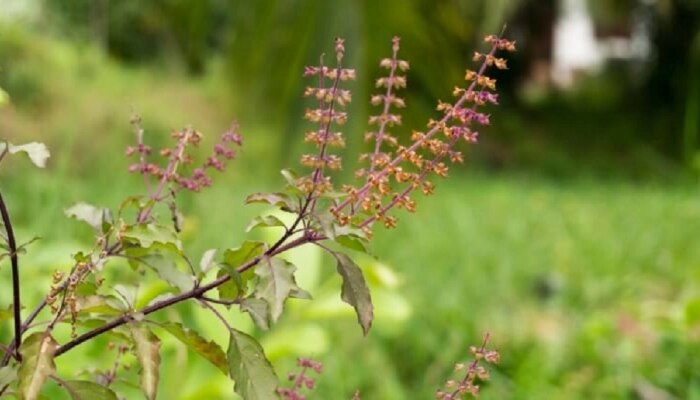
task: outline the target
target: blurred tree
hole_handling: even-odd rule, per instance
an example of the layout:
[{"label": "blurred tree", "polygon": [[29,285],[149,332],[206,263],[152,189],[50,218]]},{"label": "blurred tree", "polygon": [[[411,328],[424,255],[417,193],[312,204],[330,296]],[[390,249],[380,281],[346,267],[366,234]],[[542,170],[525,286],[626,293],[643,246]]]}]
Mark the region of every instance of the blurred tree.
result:
[{"label": "blurred tree", "polygon": [[[658,138],[664,148],[679,159],[685,156],[688,162],[690,156],[695,153],[697,144],[697,127],[692,127],[693,114],[700,114],[700,108],[697,107],[698,101],[697,77],[700,71],[697,59],[698,45],[693,46],[697,41],[696,37],[700,34],[700,2],[692,0],[665,0],[658,2],[656,19],[652,29],[652,39],[654,52],[652,66],[646,86],[649,95],[643,97],[648,101],[648,110],[660,110],[671,114],[675,123],[670,128],[671,134],[666,133],[663,138]],[[685,132],[682,122],[684,112],[689,113]]]},{"label": "blurred tree", "polygon": [[[545,103],[527,103],[518,88],[525,82],[538,81],[537,77],[547,77],[552,33],[560,0],[412,0],[358,1],[288,0],[245,1],[209,0],[43,0],[50,21],[74,37],[95,39],[114,57],[131,62],[146,62],[165,57],[169,62],[177,57],[190,73],[201,73],[212,53],[223,52],[238,114],[248,126],[262,123],[277,140],[281,155],[290,154],[289,147],[298,142],[291,134],[300,130],[304,105],[301,95],[305,83],[300,76],[304,65],[318,63],[320,53],[332,51],[332,37],[341,36],[347,38],[348,58],[345,64],[358,68],[358,80],[352,87],[355,100],[349,110],[353,118],[347,130],[361,131],[371,109],[366,100],[373,91],[373,79],[381,73],[376,62],[389,53],[391,37],[397,35],[404,39],[400,56],[412,62],[408,88],[403,94],[410,108],[404,117],[405,126],[420,127],[433,113],[433,99],[450,97],[450,83],[459,83],[473,49],[484,33],[497,32],[508,21],[508,35],[518,41],[519,53],[509,63],[511,70],[497,79],[504,92],[503,101],[514,103],[507,109],[513,123],[501,125],[510,132],[507,146],[517,146],[526,141],[514,126],[533,119],[538,110],[542,115],[541,135],[549,140],[581,137],[581,130],[558,128],[555,119],[564,117],[569,125],[618,112],[626,114],[617,118],[636,122],[587,130],[585,136],[592,139],[594,151],[626,144],[648,146],[678,160],[693,158],[700,140],[698,113],[698,60],[692,43],[700,30],[700,2],[696,0],[587,0],[596,23],[596,32],[603,35],[628,35],[641,14],[646,24],[652,53],[648,60],[615,61],[599,76],[586,82],[582,95],[543,90]],[[569,115],[542,106],[547,102],[567,109]],[[355,135],[348,151],[356,151],[362,145]]]},{"label": "blurred tree", "polygon": [[94,41],[101,45],[109,54],[125,61],[150,61],[172,51],[179,54],[190,73],[201,73],[212,50],[223,46],[225,29],[231,7],[225,0],[155,0],[151,1],[131,0],[43,0],[50,20],[64,32],[75,38]]}]

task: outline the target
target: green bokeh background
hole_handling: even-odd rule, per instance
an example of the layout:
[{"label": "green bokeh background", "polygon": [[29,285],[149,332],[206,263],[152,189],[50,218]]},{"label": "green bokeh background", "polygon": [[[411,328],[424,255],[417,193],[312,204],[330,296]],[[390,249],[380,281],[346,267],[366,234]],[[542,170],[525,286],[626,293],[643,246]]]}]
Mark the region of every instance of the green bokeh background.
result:
[{"label": "green bokeh background", "polygon": [[[283,320],[269,332],[258,332],[247,318],[233,310],[225,312],[233,324],[259,337],[282,378],[292,369],[297,356],[316,358],[325,364],[312,399],[349,399],[357,388],[365,399],[428,399],[452,374],[453,363],[469,359],[468,348],[489,332],[502,360],[482,389],[483,399],[700,399],[700,203],[698,181],[700,165],[700,5],[696,0],[588,1],[588,8],[599,32],[627,32],[635,17],[647,21],[651,54],[643,59],[610,61],[598,73],[583,74],[566,90],[533,78],[533,67],[547,57],[546,46],[560,2],[535,0],[346,1],[102,0],[0,0],[0,86],[10,97],[0,109],[0,137],[14,143],[43,141],[53,153],[46,170],[37,170],[21,157],[6,158],[0,166],[1,188],[12,213],[20,242],[41,236],[21,259],[26,311],[39,301],[54,270],[69,268],[72,253],[92,246],[91,230],[63,216],[63,210],[79,200],[115,209],[124,197],[143,192],[142,180],[128,174],[124,148],[134,140],[128,118],[135,112],[141,116],[149,143],[156,148],[169,145],[169,131],[191,125],[205,134],[208,145],[236,119],[246,140],[239,159],[204,193],[179,199],[186,218],[183,243],[195,261],[206,249],[238,247],[249,219],[267,210],[242,204],[247,193],[276,190],[284,183],[278,172],[283,166],[297,169],[307,123],[303,119],[303,66],[317,63],[321,53],[332,54],[334,36],[346,38],[347,63],[358,70],[346,133],[345,168],[339,179],[349,179],[372,108],[368,102],[381,58],[389,55],[392,36],[402,36],[402,57],[411,61],[403,124],[395,133],[405,138],[433,117],[437,99],[449,100],[482,36],[503,29],[519,43],[508,72],[498,74],[502,105],[489,110],[494,125],[483,130],[479,144],[466,149],[466,165],[453,169],[449,180],[437,183],[436,196],[420,199],[416,215],[400,214],[397,230],[377,232],[370,258],[360,260],[372,287],[377,309],[375,328],[364,339],[350,309],[339,302],[334,262],[311,248],[292,255],[299,267],[301,285],[315,296],[313,301],[292,301]],[[233,399],[231,382],[216,369],[159,331],[164,343],[159,399]],[[93,367],[108,367],[114,360],[103,337],[58,360],[62,377],[78,376]],[[158,319],[183,320],[226,347],[228,334],[205,310],[187,304],[154,316]],[[0,307],[10,305],[9,268],[5,259],[0,266]],[[142,398],[138,390],[123,382],[115,387],[126,398]],[[68,398],[52,383],[45,388],[48,398]],[[1,343],[10,340],[11,321],[0,324]],[[142,285],[141,294],[158,289],[155,283]],[[124,376],[135,383],[137,365]],[[251,236],[274,240],[275,231]],[[127,266],[114,263],[115,275]]]}]

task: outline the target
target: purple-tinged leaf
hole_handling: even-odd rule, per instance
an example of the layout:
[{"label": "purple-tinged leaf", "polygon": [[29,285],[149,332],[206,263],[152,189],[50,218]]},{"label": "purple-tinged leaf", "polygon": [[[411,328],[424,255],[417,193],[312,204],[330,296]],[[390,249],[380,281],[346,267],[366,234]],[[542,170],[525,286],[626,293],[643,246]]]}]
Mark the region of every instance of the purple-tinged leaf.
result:
[{"label": "purple-tinged leaf", "polygon": [[235,381],[234,390],[243,398],[247,400],[262,400],[279,399],[277,392],[279,381],[271,364],[267,359],[261,346],[254,338],[233,328],[230,332],[230,341],[227,353],[230,373],[231,378]]},{"label": "purple-tinged leaf", "polygon": [[357,315],[358,321],[362,328],[364,335],[367,335],[371,326],[373,318],[373,307],[370,293],[361,270],[353,261],[350,257],[341,253],[333,253],[337,261],[337,270],[343,279],[341,294],[341,299],[352,306],[355,310]]}]

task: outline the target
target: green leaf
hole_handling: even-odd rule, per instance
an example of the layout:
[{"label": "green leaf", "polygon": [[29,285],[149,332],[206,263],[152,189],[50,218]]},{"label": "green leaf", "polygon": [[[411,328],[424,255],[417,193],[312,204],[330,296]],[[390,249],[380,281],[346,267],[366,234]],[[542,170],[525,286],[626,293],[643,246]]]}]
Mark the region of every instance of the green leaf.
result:
[{"label": "green leaf", "polygon": [[122,201],[119,208],[118,215],[121,216],[123,212],[127,209],[132,207],[139,211],[148,205],[153,203],[153,200],[149,198],[145,203],[141,203],[145,196],[129,196]]},{"label": "green leaf", "polygon": [[[152,247],[148,248],[128,248],[126,251],[127,255],[133,259],[129,261],[133,263],[140,263],[150,268],[158,274],[162,279],[181,292],[189,290],[194,286],[194,277],[189,273],[182,271],[173,259],[171,255],[165,253],[173,250],[173,247],[156,244]],[[177,255],[181,254],[177,251]]]},{"label": "green leaf", "polygon": [[103,217],[104,213],[103,209],[83,202],[80,202],[65,210],[64,212],[67,216],[85,222],[97,230],[101,230],[103,222]]},{"label": "green leaf", "polygon": [[361,270],[353,261],[350,257],[341,253],[333,253],[337,260],[337,270],[343,279],[341,294],[341,299],[352,306],[355,310],[357,315],[358,321],[362,328],[364,335],[367,335],[371,326],[373,318],[373,308],[370,293]]},{"label": "green leaf", "polygon": [[297,287],[291,290],[289,297],[298,299],[307,300],[312,300],[313,298],[309,292],[305,290],[300,288],[297,285]]},{"label": "green leaf", "polygon": [[292,196],[303,196],[304,192],[298,188],[297,182],[299,178],[298,174],[293,171],[289,169],[282,169],[281,173],[287,183],[286,188],[285,186],[284,192]]},{"label": "green leaf", "polygon": [[[16,254],[18,255],[27,254],[27,247],[34,242],[40,240],[41,237],[36,236],[31,239],[17,246],[16,250]],[[10,255],[9,247],[6,245],[7,241],[4,234],[0,234],[0,238],[4,243],[0,243],[0,249],[6,251],[6,253],[0,254],[0,261],[6,257],[9,257]],[[4,229],[2,224],[0,222],[0,229]]]},{"label": "green leaf", "polygon": [[140,323],[131,323],[129,327],[134,344],[134,348],[135,354],[141,367],[141,372],[140,385],[148,400],[155,400],[158,386],[160,357],[159,351],[161,345],[160,341],[150,330]]},{"label": "green leaf", "polygon": [[245,294],[247,283],[253,275],[250,269],[242,274],[237,273],[237,268],[249,261],[263,254],[266,248],[266,243],[257,241],[246,241],[240,247],[226,250],[223,255],[223,263],[216,277],[219,278],[228,274],[232,278],[218,287],[219,298],[223,300],[234,300]]},{"label": "green leaf", "polygon": [[266,216],[259,216],[254,218],[251,222],[246,228],[246,232],[250,232],[252,230],[258,227],[286,227],[283,221],[276,217],[271,215]]},{"label": "green leaf", "polygon": [[139,286],[138,295],[134,305],[134,309],[141,309],[146,307],[156,301],[171,297],[177,292],[170,283],[161,280],[149,280],[141,283]]},{"label": "green leaf", "polygon": [[86,281],[82,281],[76,286],[74,292],[76,296],[91,296],[97,294],[98,288],[95,282]]},{"label": "green leaf", "polygon": [[118,400],[118,398],[112,390],[95,382],[82,380],[73,380],[61,382],[61,384],[69,394],[73,400]]},{"label": "green leaf", "polygon": [[303,293],[303,290],[298,287],[295,281],[293,274],[296,268],[294,265],[282,259],[266,257],[260,265],[254,270],[259,279],[255,292],[255,297],[264,300],[268,303],[271,321],[276,322],[282,314],[286,299],[293,294]]},{"label": "green leaf", "polygon": [[335,230],[337,222],[334,216],[328,212],[326,212],[315,216],[321,226],[323,232],[328,239],[334,240],[336,235]]},{"label": "green leaf", "polygon": [[226,356],[224,352],[218,344],[213,341],[208,341],[201,336],[196,331],[183,327],[183,325],[178,323],[163,323],[159,325],[176,338],[220,369],[227,376],[229,372]]},{"label": "green leaf", "polygon": [[118,304],[122,304],[118,308],[126,310],[134,310],[134,306],[136,302],[136,298],[139,288],[138,284],[133,284],[120,283],[112,285],[112,289],[119,295],[114,297],[114,298]]},{"label": "green leaf", "polygon": [[[348,225],[340,225],[334,216],[327,211],[316,216],[316,219],[320,225],[326,237],[345,247],[367,253],[366,245],[367,241],[366,235],[361,229]],[[339,237],[343,237],[341,240],[335,240]]]},{"label": "green leaf", "polygon": [[159,276],[164,280],[180,290],[182,293],[193,288],[194,284],[194,279],[191,274],[181,271],[177,266],[175,262],[159,254],[152,254],[142,258],[149,266],[153,267]]},{"label": "green leaf", "polygon": [[247,400],[260,400],[279,399],[277,392],[279,381],[270,363],[267,359],[261,346],[253,337],[231,328],[229,347],[227,351],[230,375],[235,382],[234,389],[241,397]]},{"label": "green leaf", "polygon": [[344,235],[339,235],[335,237],[335,242],[342,246],[352,250],[358,251],[364,253],[368,253],[368,250],[363,239],[354,235],[350,234],[346,234]]},{"label": "green leaf", "polygon": [[15,145],[8,143],[0,143],[0,153],[3,153],[7,149],[11,155],[21,152],[27,153],[32,163],[34,163],[37,167],[42,168],[46,167],[46,162],[50,155],[48,148],[42,143],[36,142],[33,142],[21,145]]},{"label": "green leaf", "polygon": [[246,241],[239,247],[225,250],[223,257],[223,262],[230,267],[236,269],[247,262],[263,254],[266,247],[266,243],[258,241]]},{"label": "green leaf", "polygon": [[42,332],[37,332],[27,337],[21,345],[20,350],[22,357],[22,362],[19,369],[19,392],[21,400],[35,400],[39,398],[40,392],[43,385],[48,377],[55,372],[54,354],[58,346],[53,337]]},{"label": "green leaf", "polygon": [[235,270],[220,269],[217,274],[217,279],[227,275],[228,275],[232,278],[217,287],[217,290],[219,294],[219,299],[227,301],[237,300],[243,293],[243,285],[241,277]]},{"label": "green leaf", "polygon": [[246,204],[255,203],[265,203],[282,208],[284,210],[294,211],[298,209],[298,204],[288,195],[284,193],[256,193],[248,196],[245,202]]},{"label": "green leaf", "polygon": [[106,234],[114,225],[114,218],[110,209],[104,208],[102,211],[101,226],[101,230],[103,234]]},{"label": "green leaf", "polygon": [[15,381],[18,377],[17,372],[13,367],[9,366],[4,367],[0,368],[0,389],[10,384]]},{"label": "green leaf", "polygon": [[282,175],[290,186],[295,187],[298,178],[298,174],[297,174],[293,171],[289,169],[282,169],[281,172]]},{"label": "green leaf", "polygon": [[345,235],[350,235],[362,240],[367,241],[366,234],[359,228],[349,225],[342,225],[338,224],[334,217],[332,217],[334,226],[333,228],[336,236]]},{"label": "green leaf", "polygon": [[210,249],[205,251],[200,260],[199,267],[202,274],[206,274],[212,267],[214,264],[215,266],[214,259],[218,249]]},{"label": "green leaf", "polygon": [[268,321],[269,310],[268,303],[264,300],[253,298],[247,298],[242,300],[239,304],[241,311],[249,313],[251,317],[255,323],[260,329],[265,330],[269,330],[269,319]]},{"label": "green leaf", "polygon": [[121,315],[124,311],[120,307],[120,303],[114,296],[88,295],[90,296],[78,297],[76,299],[76,311],[80,314],[88,314],[95,313],[107,315]]},{"label": "green leaf", "polygon": [[155,243],[174,246],[177,250],[181,251],[182,247],[175,231],[170,227],[152,223],[150,224],[145,224],[131,225],[127,227],[122,236],[125,240],[137,243],[139,245],[144,248],[149,248]]}]

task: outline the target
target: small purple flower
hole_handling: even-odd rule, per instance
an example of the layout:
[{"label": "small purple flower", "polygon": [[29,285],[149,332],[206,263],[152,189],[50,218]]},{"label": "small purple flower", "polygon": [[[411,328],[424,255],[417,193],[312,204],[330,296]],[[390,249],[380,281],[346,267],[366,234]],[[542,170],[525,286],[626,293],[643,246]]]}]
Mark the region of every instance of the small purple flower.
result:
[{"label": "small purple flower", "polygon": [[486,91],[480,91],[478,95],[479,98],[481,102],[486,103],[490,103],[496,105],[498,105],[498,94]]}]

